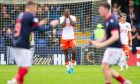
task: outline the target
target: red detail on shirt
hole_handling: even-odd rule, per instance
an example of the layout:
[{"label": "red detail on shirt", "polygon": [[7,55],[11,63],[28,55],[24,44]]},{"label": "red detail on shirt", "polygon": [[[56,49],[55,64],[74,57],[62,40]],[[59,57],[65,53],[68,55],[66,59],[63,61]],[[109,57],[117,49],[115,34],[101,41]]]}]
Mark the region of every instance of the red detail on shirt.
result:
[{"label": "red detail on shirt", "polygon": [[110,30],[112,31],[110,32],[118,30],[118,28],[114,28]]},{"label": "red detail on shirt", "polygon": [[16,23],[21,23],[22,19],[18,18],[16,21]]},{"label": "red detail on shirt", "polygon": [[33,28],[40,25],[38,24],[40,23],[34,23],[32,27]]}]

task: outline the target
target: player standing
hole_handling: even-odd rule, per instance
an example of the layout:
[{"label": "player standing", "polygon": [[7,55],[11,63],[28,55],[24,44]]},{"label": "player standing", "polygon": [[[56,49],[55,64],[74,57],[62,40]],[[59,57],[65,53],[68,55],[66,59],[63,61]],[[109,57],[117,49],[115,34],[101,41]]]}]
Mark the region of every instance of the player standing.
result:
[{"label": "player standing", "polygon": [[111,80],[113,79],[111,78],[114,78],[120,82],[122,84],[131,84],[131,82],[122,77],[119,73],[112,69],[111,70],[111,66],[117,63],[118,62],[122,52],[122,48],[121,50],[122,45],[120,39],[120,30],[118,21],[115,18],[115,17],[110,14],[110,5],[106,2],[102,3],[101,4],[98,11],[99,11],[100,16],[104,18],[105,20],[104,26],[105,28],[105,32],[106,32],[104,36],[104,40],[103,38],[102,41],[94,41],[92,42],[93,44],[96,48],[100,48],[107,47],[104,54],[102,62],[102,68],[105,78],[106,83],[104,84],[112,84]]},{"label": "player standing", "polygon": [[131,27],[130,23],[126,22],[127,15],[125,13],[121,13],[120,18],[119,24],[120,28],[120,34],[122,45],[123,51],[125,52],[123,52],[121,57],[119,61],[120,70],[122,71],[123,70],[123,66],[126,66],[126,70],[128,67],[127,60],[126,59],[127,57],[126,56],[130,57],[129,56],[129,46],[132,46],[132,40],[131,31]]},{"label": "player standing", "polygon": [[43,32],[48,30],[54,27],[59,23],[58,20],[55,20],[51,21],[51,23],[47,26],[45,28],[41,28],[40,24],[41,25],[46,24],[47,21],[45,20],[41,20],[43,21],[38,22],[38,20],[35,16],[37,9],[37,4],[31,1],[29,1],[26,5],[25,12],[20,13],[16,21],[15,30],[16,31],[14,35],[13,46],[12,50],[13,50],[12,54],[14,54],[16,63],[17,64],[19,68],[17,73],[15,77],[11,80],[6,83],[9,84],[23,84],[25,75],[28,73],[29,69],[29,68],[32,64],[32,56],[33,58],[30,48],[30,42],[29,40],[31,32],[36,31],[38,31]]},{"label": "player standing", "polygon": [[[61,17],[60,18],[60,23],[62,30],[62,40],[61,40],[64,53],[65,57],[65,64],[67,69],[67,73],[73,73],[73,65],[75,64],[76,60],[76,42],[74,32],[74,28],[76,24],[76,17],[72,15],[70,15],[70,10],[69,9],[65,9],[63,14],[65,14]],[[69,48],[72,48],[72,60],[70,61],[68,56],[68,52]]]}]

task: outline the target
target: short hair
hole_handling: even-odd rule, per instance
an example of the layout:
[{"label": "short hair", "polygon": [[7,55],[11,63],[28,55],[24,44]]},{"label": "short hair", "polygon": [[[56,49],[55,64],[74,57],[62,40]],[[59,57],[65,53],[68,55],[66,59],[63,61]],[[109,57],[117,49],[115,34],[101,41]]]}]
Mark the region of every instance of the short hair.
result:
[{"label": "short hair", "polygon": [[107,2],[103,2],[99,5],[109,10],[111,9],[111,7],[109,3]]},{"label": "short hair", "polygon": [[28,1],[26,4],[26,8],[27,7],[34,5],[38,5],[36,3],[32,1]]},{"label": "short hair", "polygon": [[125,13],[121,13],[120,16],[121,17],[125,16],[126,18],[127,16],[127,14]]}]

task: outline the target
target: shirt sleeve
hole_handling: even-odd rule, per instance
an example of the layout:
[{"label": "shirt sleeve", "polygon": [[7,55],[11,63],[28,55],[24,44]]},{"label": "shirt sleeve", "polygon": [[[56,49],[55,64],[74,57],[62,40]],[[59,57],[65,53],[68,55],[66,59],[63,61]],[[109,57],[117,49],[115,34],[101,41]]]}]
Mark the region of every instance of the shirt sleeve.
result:
[{"label": "shirt sleeve", "polygon": [[64,21],[64,17],[60,17],[59,21],[60,19],[60,23],[61,25]]},{"label": "shirt sleeve", "polygon": [[119,23],[116,21],[112,19],[110,21],[110,29],[111,31],[115,30],[119,30]]},{"label": "shirt sleeve", "polygon": [[33,28],[37,26],[39,26],[39,22],[38,18],[34,17],[32,19],[32,26]]},{"label": "shirt sleeve", "polygon": [[50,25],[44,26],[46,27],[39,26],[35,26],[33,29],[34,31],[45,32],[53,28],[52,25],[48,24]]},{"label": "shirt sleeve", "polygon": [[52,27],[53,26],[49,24],[49,25],[44,27],[39,25],[39,21],[38,18],[34,17],[32,19],[32,25],[33,31],[45,32],[46,31],[50,30]]},{"label": "shirt sleeve", "polygon": [[76,18],[77,17],[73,16],[71,17],[73,22],[76,23]]}]

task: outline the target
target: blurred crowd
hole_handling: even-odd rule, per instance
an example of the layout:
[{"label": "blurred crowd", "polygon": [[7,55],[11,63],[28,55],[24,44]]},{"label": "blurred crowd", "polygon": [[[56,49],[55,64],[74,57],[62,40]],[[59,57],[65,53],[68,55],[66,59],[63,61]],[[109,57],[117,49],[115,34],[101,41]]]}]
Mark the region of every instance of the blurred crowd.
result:
[{"label": "blurred crowd", "polygon": [[[47,19],[49,24],[49,21],[55,19],[59,19],[63,13],[63,12],[65,8],[69,8],[71,10],[71,14],[75,15],[77,17],[77,21],[79,21],[81,22],[78,22],[79,26],[79,31],[83,31],[87,30],[84,28],[90,28],[92,26],[91,23],[91,19],[90,15],[92,14],[91,11],[92,3],[90,2],[85,2],[81,3],[77,3],[73,4],[66,5],[68,4],[38,4],[38,8],[36,16],[40,19],[38,20]],[[19,13],[24,11],[24,4],[0,4],[0,45],[3,46],[11,46],[12,44],[11,40],[12,41],[14,30],[15,21]],[[60,39],[61,33],[61,29],[59,26],[53,30],[47,31],[49,32],[41,33],[35,32],[35,45],[44,46],[60,46]],[[77,4],[79,8],[75,9],[76,6],[77,8]],[[43,26],[45,26],[44,24]],[[80,20],[79,19],[80,17]]]},{"label": "blurred crowd", "polygon": [[[97,9],[96,11],[94,10],[92,12],[92,8],[94,9],[94,7],[97,8],[96,6],[96,4],[97,3],[93,4],[90,2],[83,2],[85,3],[73,4],[68,4],[70,5],[65,4],[53,5],[49,5],[39,4],[37,14],[36,14],[39,19],[39,20],[47,18],[48,20],[48,22],[53,19],[59,19],[59,17],[63,14],[63,10],[68,7],[71,11],[71,13],[75,15],[77,17],[78,23],[80,26],[79,31],[81,32],[85,31],[89,29],[90,33],[95,27],[96,23],[98,23],[100,19],[97,13]],[[132,46],[135,53],[135,49],[138,46],[140,46],[140,0],[112,0],[112,12],[118,20],[119,18],[119,14],[122,13],[122,12],[127,14],[127,21],[131,24],[132,28],[133,41],[133,45]],[[13,37],[15,20],[20,12],[24,11],[24,5],[22,4],[19,5],[15,4],[0,4],[0,46],[10,46],[12,42],[11,42]],[[35,33],[35,45],[46,46],[60,46],[61,27],[58,27],[57,28],[48,32],[42,33]],[[78,8],[74,8],[77,7],[78,5]],[[78,25],[77,27],[79,27]]]},{"label": "blurred crowd", "polygon": [[[0,4],[0,46],[10,46],[12,45],[12,41],[14,32],[14,27],[17,16],[18,18],[19,13],[24,11],[24,5],[20,4],[21,5],[11,4]],[[48,31],[50,32],[40,33],[35,32],[35,38],[36,44],[41,45],[39,46],[44,46],[49,45],[47,46],[54,45],[58,46],[59,44],[60,33],[56,31],[58,30],[56,29],[52,30]],[[48,19],[48,24],[50,20],[55,19],[59,19],[60,15],[61,15],[59,11],[60,11],[60,7],[50,6],[49,7],[46,5],[38,5],[38,10],[36,15],[39,19],[40,20],[44,19]],[[43,26],[45,26],[44,24]],[[49,11],[50,10],[52,11]],[[40,36],[37,36],[38,35]]]},{"label": "blurred crowd", "polygon": [[136,51],[136,47],[139,46],[140,46],[140,0],[112,0],[112,12],[114,16],[118,19],[119,19],[119,15],[122,13],[126,13],[127,15],[127,23],[128,21],[131,25],[132,31],[132,52],[135,53]]}]

